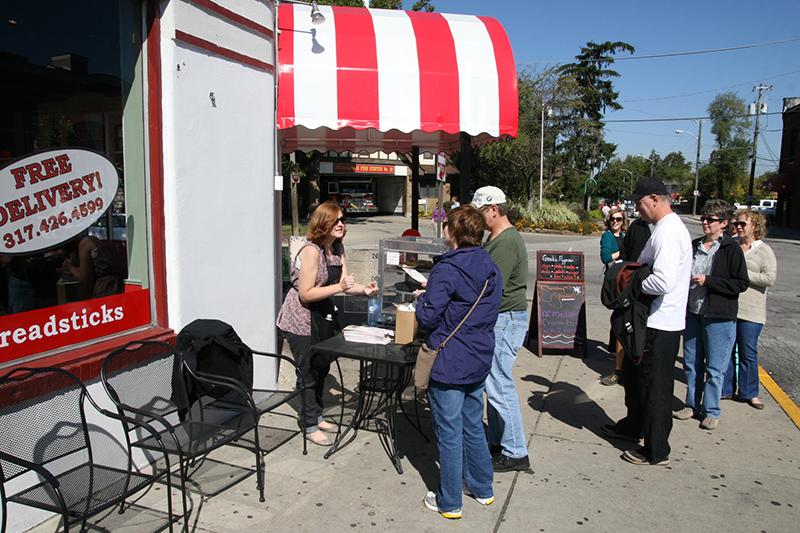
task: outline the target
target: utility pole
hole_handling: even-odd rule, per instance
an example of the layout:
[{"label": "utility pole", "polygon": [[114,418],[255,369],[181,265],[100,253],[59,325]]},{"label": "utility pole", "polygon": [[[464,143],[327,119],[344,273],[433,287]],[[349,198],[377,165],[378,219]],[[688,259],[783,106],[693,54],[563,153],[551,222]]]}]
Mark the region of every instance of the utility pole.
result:
[{"label": "utility pole", "polygon": [[756,117],[751,165],[747,203],[748,210],[754,204],[754,178],[757,160],[758,133],[759,133],[760,118],[763,94],[763,90],[771,90],[772,86],[761,85],[753,88],[759,90],[758,100],[756,106]]},{"label": "utility pole", "polygon": [[693,217],[696,217],[697,213],[697,206],[699,191],[698,189],[699,185],[699,170],[701,145],[702,130],[702,126],[703,120],[698,120],[699,128],[698,127],[697,147],[695,169],[695,181],[693,193]]}]

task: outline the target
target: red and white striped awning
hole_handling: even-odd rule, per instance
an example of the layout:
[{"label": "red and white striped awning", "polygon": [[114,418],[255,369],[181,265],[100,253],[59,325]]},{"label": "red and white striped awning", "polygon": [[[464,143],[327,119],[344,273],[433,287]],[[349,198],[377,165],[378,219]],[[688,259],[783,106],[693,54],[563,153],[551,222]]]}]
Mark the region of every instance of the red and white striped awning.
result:
[{"label": "red and white striped awning", "polygon": [[448,153],[460,149],[460,132],[470,133],[474,146],[500,138],[516,137],[518,126],[517,73],[510,44],[502,26],[493,18],[462,15],[324,6],[318,7],[327,20],[321,25],[312,25],[309,6],[283,3],[279,11],[279,78],[278,123],[284,152],[317,150],[409,152],[414,144],[424,151]]}]

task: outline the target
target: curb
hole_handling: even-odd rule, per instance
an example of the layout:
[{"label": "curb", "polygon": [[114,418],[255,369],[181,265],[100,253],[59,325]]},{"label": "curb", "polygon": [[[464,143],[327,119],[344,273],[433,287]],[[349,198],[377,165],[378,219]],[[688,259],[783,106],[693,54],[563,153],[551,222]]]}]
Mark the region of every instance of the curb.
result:
[{"label": "curb", "polygon": [[785,393],[780,387],[763,368],[760,364],[759,367],[759,378],[764,387],[772,396],[798,428],[800,430],[800,409]]}]

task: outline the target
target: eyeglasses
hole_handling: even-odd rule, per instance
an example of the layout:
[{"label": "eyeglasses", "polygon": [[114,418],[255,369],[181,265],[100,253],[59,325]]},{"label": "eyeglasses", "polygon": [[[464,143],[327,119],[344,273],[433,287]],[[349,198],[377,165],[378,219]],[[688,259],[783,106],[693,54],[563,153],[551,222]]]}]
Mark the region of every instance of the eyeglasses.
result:
[{"label": "eyeglasses", "polygon": [[609,219],[613,222],[621,222],[625,219],[622,217],[612,217]]},{"label": "eyeglasses", "polygon": [[723,220],[719,218],[708,217],[702,216],[700,218],[701,223],[703,222],[707,222],[710,224],[716,222],[720,222]]},{"label": "eyeglasses", "polygon": [[735,221],[732,223],[735,227],[736,226],[744,228],[747,226],[747,222],[743,221]]},{"label": "eyeglasses", "polygon": [[447,222],[446,220],[442,222],[442,227],[443,229],[448,227],[448,220]]},{"label": "eyeglasses", "polygon": [[338,223],[346,224],[346,217],[344,216],[340,216],[342,217],[337,218],[335,224]]}]

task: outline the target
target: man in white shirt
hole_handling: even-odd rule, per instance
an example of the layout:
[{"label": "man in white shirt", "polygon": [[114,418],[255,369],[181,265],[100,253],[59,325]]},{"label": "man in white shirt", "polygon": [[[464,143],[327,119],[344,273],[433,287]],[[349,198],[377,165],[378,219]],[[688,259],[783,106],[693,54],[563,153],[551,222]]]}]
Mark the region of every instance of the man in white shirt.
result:
[{"label": "man in white shirt", "polygon": [[650,305],[647,321],[647,334],[642,360],[637,364],[629,357],[625,358],[622,369],[625,386],[625,403],[628,409],[627,416],[613,425],[604,425],[601,429],[606,436],[637,442],[644,438],[644,445],[637,450],[625,451],[622,458],[634,464],[666,466],[669,462],[670,447],[668,441],[672,426],[672,401],[674,384],[673,373],[685,321],[692,262],[691,238],[684,224],[671,208],[669,195],[663,183],[656,178],[645,178],[638,182],[633,193],[624,199],[634,201],[642,219],[653,225],[652,233],[637,262],[652,266],[652,274],[642,281],[642,292],[656,297]]}]

